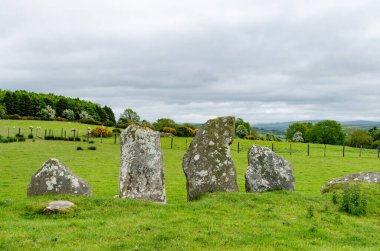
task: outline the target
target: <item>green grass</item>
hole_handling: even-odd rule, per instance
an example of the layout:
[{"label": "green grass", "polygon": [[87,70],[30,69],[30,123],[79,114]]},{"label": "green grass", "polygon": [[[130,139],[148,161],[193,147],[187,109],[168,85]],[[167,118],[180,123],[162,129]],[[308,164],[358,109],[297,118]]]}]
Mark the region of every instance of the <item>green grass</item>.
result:
[{"label": "green grass", "polygon": [[[181,164],[186,145],[191,139],[174,138],[173,149],[170,149],[170,138],[163,138],[161,142],[164,154],[166,188],[168,204],[164,205],[141,201],[113,198],[118,192],[119,152],[119,141],[116,145],[111,137],[100,142],[99,138],[95,140],[96,151],[86,149],[92,144],[81,142],[51,141],[38,140],[16,143],[0,144],[0,250],[156,250],[322,250],[380,250],[380,185],[362,185],[368,195],[368,215],[359,217],[346,214],[338,211],[338,205],[332,204],[331,193],[321,195],[319,190],[329,179],[350,173],[362,171],[380,171],[380,162],[375,151],[369,151],[360,158],[358,149],[347,148],[346,157],[341,156],[341,146],[327,146],[327,157],[323,153],[324,146],[311,144],[311,156],[307,156],[307,144],[292,144],[292,156],[289,151],[289,143],[274,143],[275,151],[289,160],[292,164],[296,180],[296,192],[279,191],[257,194],[248,194],[244,192],[244,173],[247,166],[247,150],[254,142],[245,140],[235,140],[231,148],[238,176],[239,193],[219,193],[207,194],[197,201],[189,203],[186,200],[186,183]],[[26,187],[31,177],[46,160],[54,156],[64,163],[75,173],[88,181],[93,191],[93,197],[45,196],[26,198]],[[87,125],[57,122],[25,121],[0,121],[0,133],[4,136],[8,126],[20,126],[26,129],[30,125],[57,130],[74,127],[86,129]],[[74,210],[62,215],[43,215],[40,210],[52,199],[69,199],[78,205]],[[314,217],[308,217],[308,211],[312,205]],[[271,142],[255,142],[262,145],[271,146]],[[83,151],[76,151],[77,146],[83,147]],[[241,151],[237,152],[238,141]]]}]

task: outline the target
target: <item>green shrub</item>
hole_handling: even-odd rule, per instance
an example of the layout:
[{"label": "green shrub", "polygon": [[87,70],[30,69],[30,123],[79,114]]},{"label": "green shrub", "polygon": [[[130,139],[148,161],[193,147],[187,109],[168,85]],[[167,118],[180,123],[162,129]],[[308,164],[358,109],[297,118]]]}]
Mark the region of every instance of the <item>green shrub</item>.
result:
[{"label": "green shrub", "polygon": [[360,185],[358,184],[351,185],[347,184],[345,184],[343,191],[342,199],[340,205],[340,210],[348,213],[354,215],[365,215],[367,212],[367,197],[365,191],[363,194],[360,190]]},{"label": "green shrub", "polygon": [[96,147],[95,146],[92,146],[88,147],[88,150],[96,150]]},{"label": "green shrub", "polygon": [[78,145],[77,150],[83,150],[83,148],[79,146]]},{"label": "green shrub", "polygon": [[28,134],[28,139],[33,139],[34,138],[33,134]]}]

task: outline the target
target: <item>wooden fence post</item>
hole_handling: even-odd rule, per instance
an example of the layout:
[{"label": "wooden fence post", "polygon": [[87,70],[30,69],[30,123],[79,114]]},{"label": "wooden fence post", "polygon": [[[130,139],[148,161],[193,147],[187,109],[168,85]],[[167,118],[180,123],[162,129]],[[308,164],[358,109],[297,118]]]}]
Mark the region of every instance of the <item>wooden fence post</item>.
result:
[{"label": "wooden fence post", "polygon": [[240,151],[240,142],[238,142],[238,154]]},{"label": "wooden fence post", "polygon": [[310,145],[309,143],[307,148],[308,156],[310,156]]},{"label": "wooden fence post", "polygon": [[292,155],[292,144],[290,144],[290,155]]},{"label": "wooden fence post", "polygon": [[345,145],[343,145],[343,151],[342,149],[343,153],[343,157],[345,157]]},{"label": "wooden fence post", "polygon": [[272,143],[272,151],[274,151],[274,143]]},{"label": "wooden fence post", "polygon": [[326,157],[326,144],[324,144],[324,157]]},{"label": "wooden fence post", "polygon": [[171,137],[171,149],[173,149],[173,137]]}]

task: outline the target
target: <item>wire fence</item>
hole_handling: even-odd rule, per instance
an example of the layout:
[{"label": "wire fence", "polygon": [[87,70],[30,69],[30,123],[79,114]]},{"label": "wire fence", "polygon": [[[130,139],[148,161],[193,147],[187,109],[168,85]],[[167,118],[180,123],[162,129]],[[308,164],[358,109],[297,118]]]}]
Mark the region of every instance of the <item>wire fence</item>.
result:
[{"label": "wire fence", "polygon": [[[281,155],[309,156],[320,156],[327,157],[331,156],[338,157],[363,157],[380,158],[380,152],[378,149],[356,148],[346,146],[330,145],[319,144],[303,143],[277,142],[248,140],[235,140],[230,146],[230,151],[243,154],[247,154],[252,145],[255,144],[269,148],[276,153]],[[186,150],[192,141],[192,138],[179,138],[173,137],[161,138],[162,146],[165,149]]]},{"label": "wire fence", "polygon": [[[328,145],[318,144],[282,142],[265,141],[247,140],[235,139],[230,146],[231,151],[243,154],[247,154],[252,145],[256,144],[267,147],[276,153],[281,155],[312,156],[359,157],[372,157],[380,158],[380,150],[378,149],[357,148],[345,146]],[[26,136],[32,134],[34,139],[49,139],[68,140],[73,139],[79,141],[87,141],[94,138],[90,136],[88,130],[68,129],[44,129],[44,130],[37,128],[2,128],[2,136],[12,137],[18,134],[25,135]],[[161,140],[162,149],[186,150],[189,146],[193,138],[167,137],[163,137]],[[113,133],[112,137],[108,137],[107,139],[101,137],[96,139],[101,143],[119,144],[120,140],[120,133]]]}]

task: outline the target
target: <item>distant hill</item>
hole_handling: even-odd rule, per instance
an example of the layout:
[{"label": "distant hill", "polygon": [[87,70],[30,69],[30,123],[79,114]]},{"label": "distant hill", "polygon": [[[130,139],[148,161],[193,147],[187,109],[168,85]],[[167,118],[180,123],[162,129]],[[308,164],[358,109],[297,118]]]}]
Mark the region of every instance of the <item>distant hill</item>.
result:
[{"label": "distant hill", "polygon": [[[286,130],[290,124],[292,124],[296,122],[311,122],[314,124],[320,121],[321,120],[309,120],[307,121],[293,121],[285,122],[267,123],[253,124],[253,127],[257,128],[259,133],[262,134],[272,133],[278,135],[284,135],[286,134]],[[344,128],[349,129],[361,129],[368,130],[376,126],[380,129],[380,122],[370,121],[358,120],[356,121],[346,121],[340,122]]]}]

